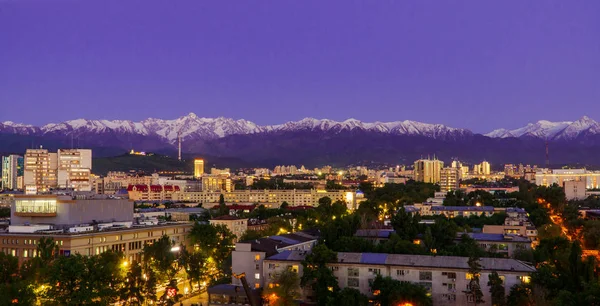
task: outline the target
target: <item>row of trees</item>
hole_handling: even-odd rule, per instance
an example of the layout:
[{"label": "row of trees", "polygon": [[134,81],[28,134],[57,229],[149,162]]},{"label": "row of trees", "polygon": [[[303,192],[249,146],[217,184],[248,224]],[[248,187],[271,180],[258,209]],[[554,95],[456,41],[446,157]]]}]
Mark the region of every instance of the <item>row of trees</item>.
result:
[{"label": "row of trees", "polygon": [[177,277],[187,279],[187,287],[192,289],[228,280],[230,274],[232,243],[234,236],[226,227],[196,224],[189,235],[194,247],[190,248],[176,244],[166,235],[149,244],[145,245],[142,252],[141,261],[130,262],[119,252],[107,251],[97,255],[84,256],[79,254],[68,256],[59,255],[57,244],[50,238],[42,238],[37,244],[37,256],[30,259],[19,266],[17,257],[0,252],[0,305],[33,305],[37,301],[44,305],[108,305],[118,302],[128,305],[140,305],[149,301],[163,300],[169,304],[175,303],[181,295],[178,291]]}]

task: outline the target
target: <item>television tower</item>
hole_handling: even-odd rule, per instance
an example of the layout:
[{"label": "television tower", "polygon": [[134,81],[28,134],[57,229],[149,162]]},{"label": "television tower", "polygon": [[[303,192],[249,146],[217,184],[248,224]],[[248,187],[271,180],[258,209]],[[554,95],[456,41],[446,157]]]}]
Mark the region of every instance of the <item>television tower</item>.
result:
[{"label": "television tower", "polygon": [[178,140],[178,160],[181,161],[181,129],[180,129],[177,134]]},{"label": "television tower", "polygon": [[548,141],[546,138],[545,145],[546,162],[546,166],[549,170],[550,167],[549,156],[549,148]]}]

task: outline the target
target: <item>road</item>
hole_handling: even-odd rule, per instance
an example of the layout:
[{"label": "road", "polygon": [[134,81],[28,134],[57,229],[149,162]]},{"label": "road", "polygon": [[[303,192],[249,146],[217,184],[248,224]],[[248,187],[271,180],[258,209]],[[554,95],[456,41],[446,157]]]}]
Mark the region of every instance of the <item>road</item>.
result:
[{"label": "road", "polygon": [[208,305],[208,295],[206,291],[202,293],[201,294],[188,299],[182,300],[183,305],[186,306],[191,306],[192,304],[196,304],[206,306]]}]

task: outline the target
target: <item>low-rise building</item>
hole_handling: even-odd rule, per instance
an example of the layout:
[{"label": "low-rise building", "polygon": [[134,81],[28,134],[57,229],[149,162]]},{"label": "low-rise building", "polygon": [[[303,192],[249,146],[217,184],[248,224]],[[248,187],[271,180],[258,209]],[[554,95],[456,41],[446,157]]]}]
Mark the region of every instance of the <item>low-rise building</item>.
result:
[{"label": "low-rise building", "polygon": [[[341,288],[355,288],[372,299],[377,293],[372,291],[370,285],[377,275],[394,279],[418,284],[426,288],[431,295],[434,305],[467,305],[473,302],[472,298],[464,293],[468,288],[472,276],[469,272],[468,257],[408,255],[372,253],[350,253],[338,252],[336,262],[329,264]],[[505,295],[509,293],[511,287],[518,284],[530,282],[530,274],[535,272],[535,268],[518,260],[495,258],[481,258],[480,284],[484,302],[482,305],[492,305],[489,286],[486,281],[492,272],[497,272],[504,281]],[[306,256],[306,251],[285,251],[269,257],[263,262],[263,276],[266,286],[273,283],[275,277],[284,270],[297,268],[300,276],[303,271],[301,263]],[[311,303],[316,301],[313,293],[308,289],[303,292],[303,298]]]},{"label": "low-rise building", "polygon": [[178,192],[173,195],[173,201],[182,201],[203,203],[205,207],[210,207],[219,203],[220,197],[222,194],[226,203],[256,203],[271,207],[279,207],[281,203],[286,202],[291,206],[317,206],[320,198],[329,197],[333,202],[338,201],[342,201],[347,204],[348,209],[352,209],[356,208],[356,196],[355,192],[342,190],[334,190],[330,191],[313,189],[309,190],[270,190],[236,190],[229,192],[208,191],[194,192]]},{"label": "low-rise building", "polygon": [[[531,249],[531,240],[527,237],[511,234],[476,233],[467,233],[468,236],[476,241],[483,250],[504,254],[510,258],[516,250],[523,249]],[[456,242],[460,241],[462,233],[457,237]]]},{"label": "low-rise building", "polygon": [[241,237],[247,230],[248,226],[248,218],[240,218],[235,216],[229,215],[224,215],[219,217],[213,218],[209,220],[210,224],[214,226],[222,225],[228,228],[236,237],[235,241]]},{"label": "low-rise building", "polygon": [[564,181],[563,183],[563,187],[565,194],[565,196],[567,200],[582,200],[587,198],[586,189],[586,182],[582,180],[577,180],[573,181]]},{"label": "low-rise building", "polygon": [[99,198],[83,196],[39,195],[15,195],[11,210],[11,224],[6,233],[0,233],[0,251],[18,257],[20,263],[37,255],[37,244],[41,238],[46,237],[54,239],[59,248],[59,254],[67,256],[73,254],[96,255],[108,250],[121,251],[130,260],[138,260],[144,245],[155,241],[164,235],[168,235],[174,243],[186,245],[186,237],[192,226],[191,222],[170,222],[162,224],[155,222],[134,224],[133,211],[133,202],[127,200]]},{"label": "low-rise building", "polygon": [[528,238],[532,241],[536,241],[538,233],[535,227],[536,226],[518,225],[484,225],[482,231],[483,233],[488,234],[501,234],[508,235],[506,234],[517,235]]},{"label": "low-rise building", "polygon": [[126,188],[130,199],[134,201],[140,201],[159,202],[172,201],[177,198],[173,195],[181,191],[180,187],[176,185],[145,185],[140,184],[136,185],[130,185]]},{"label": "low-rise building", "polygon": [[52,238],[59,247],[59,254],[67,256],[74,254],[89,255],[97,255],[109,250],[121,251],[129,261],[137,261],[141,259],[141,255],[144,245],[153,243],[164,235],[168,235],[175,244],[187,245],[187,237],[192,227],[192,222],[173,222],[159,225],[137,226],[130,226],[132,222],[128,224],[119,224],[101,228],[92,225],[76,226],[63,230],[58,230],[48,226],[38,226],[34,225],[20,226],[6,233],[0,233],[0,251],[18,257],[20,263],[37,256],[37,245],[42,237]]},{"label": "low-rise building", "polygon": [[[263,288],[265,283],[264,267],[263,263],[266,258],[286,251],[298,251],[305,255],[317,242],[318,237],[312,235],[304,232],[297,232],[292,234],[286,234],[262,238],[250,241],[238,242],[232,254],[232,272],[236,274],[245,273],[250,286],[254,288]],[[239,279],[232,277],[232,284],[238,285],[242,284]],[[301,265],[297,264],[291,268],[297,271],[301,270]]]}]

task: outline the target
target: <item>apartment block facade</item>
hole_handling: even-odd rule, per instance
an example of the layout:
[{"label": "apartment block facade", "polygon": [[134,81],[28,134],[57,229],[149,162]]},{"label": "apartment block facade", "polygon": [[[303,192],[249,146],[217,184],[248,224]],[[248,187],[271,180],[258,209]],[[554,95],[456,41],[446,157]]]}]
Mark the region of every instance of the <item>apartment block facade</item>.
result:
[{"label": "apartment block facade", "polygon": [[2,174],[1,187],[4,189],[10,190],[14,190],[19,189],[19,180],[23,178],[24,164],[23,166],[24,161],[23,157],[18,155],[11,155],[2,157],[1,162],[1,176]]},{"label": "apartment block facade", "polygon": [[[401,281],[411,282],[425,287],[431,295],[434,305],[467,305],[473,302],[473,297],[465,293],[469,288],[472,276],[469,272],[468,257],[407,255],[374,253],[349,253],[339,252],[337,262],[330,263],[329,267],[337,278],[340,288],[355,288],[372,299],[377,293],[371,289],[372,282],[379,275]],[[492,305],[489,286],[487,284],[490,274],[494,271],[498,273],[503,280],[505,288],[505,294],[508,295],[511,287],[518,284],[530,282],[530,274],[534,272],[535,268],[517,260],[511,259],[489,258],[481,258],[480,284],[483,295],[484,305]],[[276,276],[283,271],[298,266],[298,274],[302,275],[302,261],[306,255],[304,251],[285,251],[267,258],[263,263],[263,271],[266,286],[272,285]],[[307,301],[312,302],[316,301],[312,292],[305,290],[302,297]]]},{"label": "apartment block facade", "polygon": [[444,162],[436,159],[423,159],[415,161],[414,166],[414,177],[415,181],[430,183],[439,183],[441,179],[441,172],[444,166]]}]

